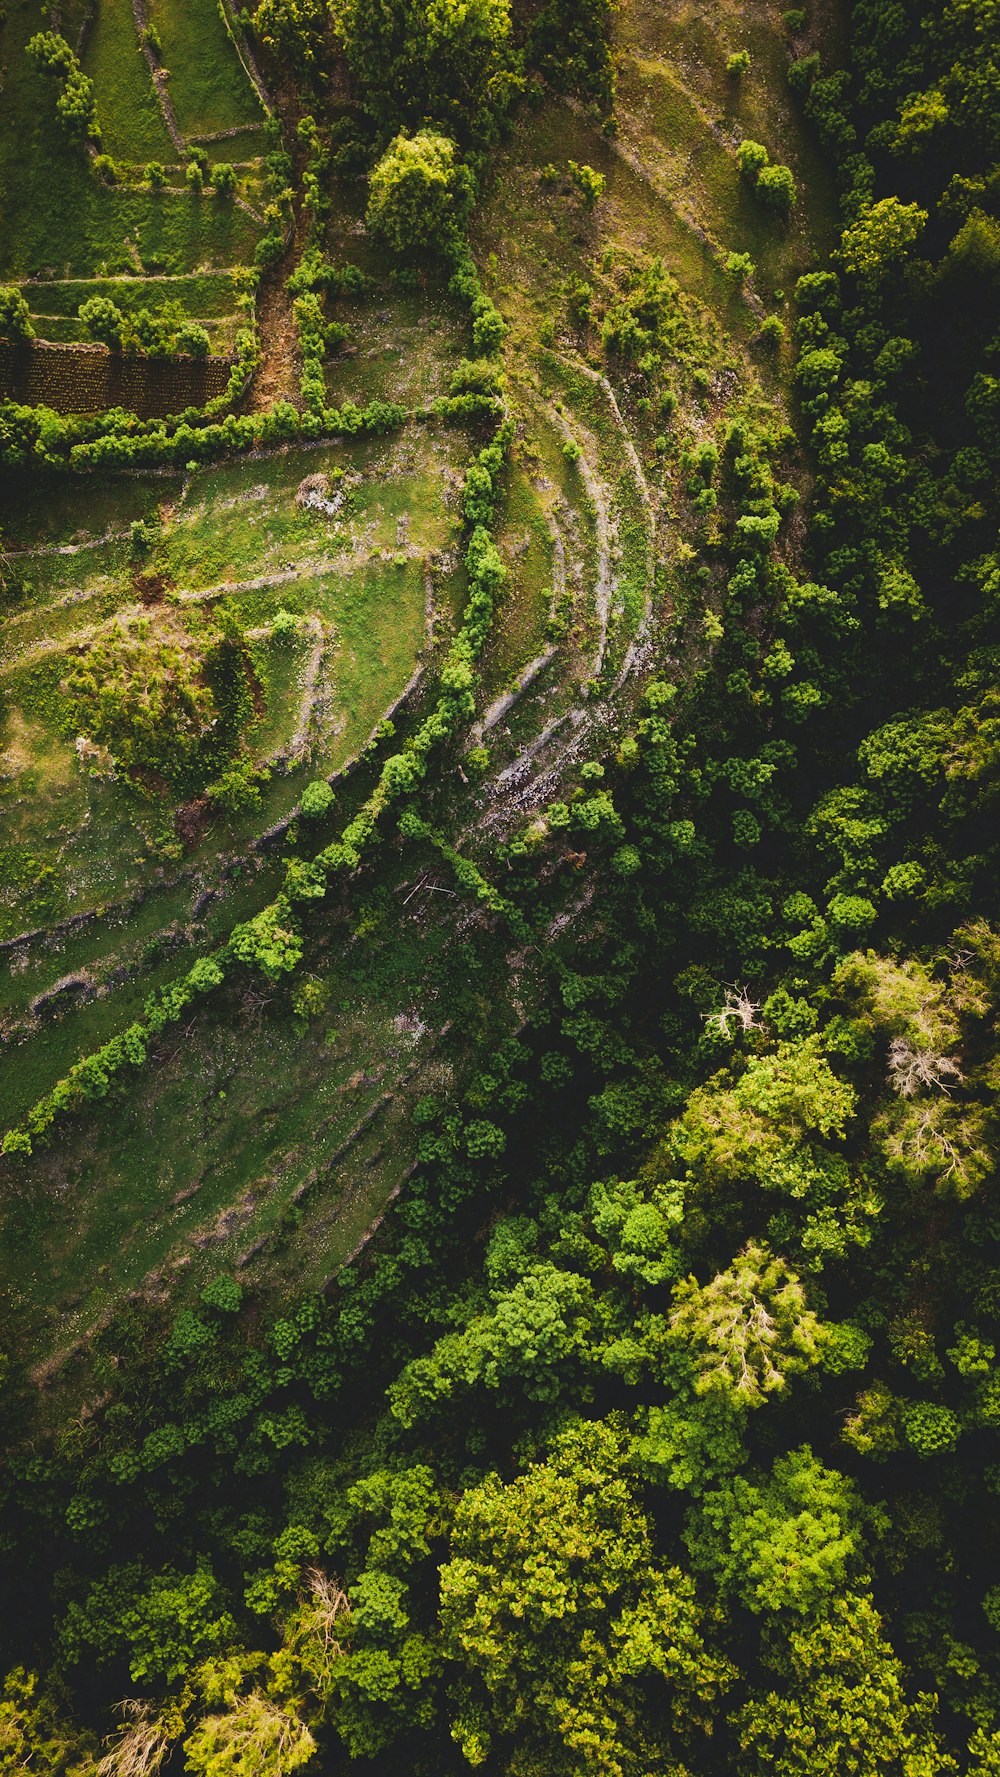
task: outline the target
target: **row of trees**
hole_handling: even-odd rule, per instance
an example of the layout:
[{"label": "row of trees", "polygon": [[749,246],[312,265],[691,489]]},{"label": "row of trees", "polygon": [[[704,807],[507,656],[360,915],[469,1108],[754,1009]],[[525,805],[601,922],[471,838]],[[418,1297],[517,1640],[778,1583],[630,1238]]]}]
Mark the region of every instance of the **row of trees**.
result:
[{"label": "row of trees", "polygon": [[92,145],[100,145],[101,134],[96,112],[96,104],[93,83],[84,73],[76,56],[65,39],[58,32],[49,30],[35,34],[28,42],[27,53],[36,66],[49,76],[57,87],[56,112],[68,133]]},{"label": "row of trees", "polygon": [[79,307],[78,316],[84,330],[91,339],[105,344],[111,352],[139,352],[154,356],[167,356],[177,352],[204,358],[210,351],[210,340],[207,330],[200,324],[189,319],[180,303],[165,304],[156,312],[143,308],[126,314],[111,298],[98,295],[85,300]]}]

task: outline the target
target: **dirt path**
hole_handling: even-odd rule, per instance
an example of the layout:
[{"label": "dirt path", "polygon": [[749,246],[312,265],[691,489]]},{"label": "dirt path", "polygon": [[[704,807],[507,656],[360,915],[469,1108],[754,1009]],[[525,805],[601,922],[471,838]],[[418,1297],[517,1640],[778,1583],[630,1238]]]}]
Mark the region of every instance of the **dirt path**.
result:
[{"label": "dirt path", "polygon": [[240,124],[216,131],[207,132],[192,138],[193,142],[199,145],[206,145],[235,138],[239,136],[259,133],[263,134],[264,126],[257,124],[246,125]]},{"label": "dirt path", "polygon": [[557,647],[551,643],[543,652],[521,669],[512,688],[493,702],[484,713],[480,721],[474,724],[470,733],[475,744],[479,744],[483,738],[508,712],[556,655]]},{"label": "dirt path", "polygon": [[574,443],[582,449],[576,465],[594,510],[597,553],[597,577],[593,590],[594,609],[598,624],[598,642],[591,670],[593,676],[598,678],[603,666],[607,644],[612,598],[618,582],[612,564],[612,547],[615,530],[609,489],[595,467],[600,455],[596,441],[579,420],[572,426],[554,406],[549,409],[550,421],[567,443]]},{"label": "dirt path", "polygon": [[[43,289],[68,283],[74,285],[103,284],[122,282],[151,283],[192,282],[200,275],[194,272],[174,274],[141,271],[136,273],[105,274],[68,278],[33,278],[22,280],[22,289]],[[247,268],[238,265],[209,268],[208,276],[238,275]]]},{"label": "dirt path", "polygon": [[514,761],[503,770],[496,779],[496,788],[500,791],[515,789],[520,786],[528,775],[533,761],[543,749],[567,723],[571,722],[574,732],[587,720],[585,712],[578,708],[573,708],[553,718],[523,750]]},{"label": "dirt path", "polygon": [[309,564],[304,568],[299,566],[276,570],[240,581],[217,582],[203,588],[177,590],[174,595],[177,603],[186,604],[209,602],[217,598],[253,591],[268,589],[300,579],[307,573],[317,576],[334,571],[332,563],[317,567]]},{"label": "dirt path", "polygon": [[9,549],[2,552],[6,559],[54,556],[72,556],[82,552],[100,547],[110,542],[125,539],[129,534],[129,528],[110,528],[101,534],[89,537],[79,542],[57,545],[38,545],[22,549]]},{"label": "dirt path", "polygon": [[568,369],[585,377],[602,390],[608,403],[625,452],[632,467],[649,520],[651,536],[655,534],[656,521],[653,504],[645,474],[630,432],[622,414],[613,388],[607,377],[594,369],[579,357],[570,358],[562,354],[558,354]]},{"label": "dirt path", "polygon": [[263,282],[258,307],[258,327],[263,360],[254,378],[247,399],[248,411],[256,413],[266,411],[278,400],[286,400],[299,407],[301,359],[298,347],[298,336],[292,313],[292,301],[284,287],[284,268],[280,266],[269,270]]},{"label": "dirt path", "polygon": [[611,385],[607,377],[577,358],[571,359],[563,356],[562,360],[568,368],[584,376],[602,391],[606,399],[627,458],[634,475],[647,520],[646,582],[643,611],[635,634],[630,643],[614,686],[618,690],[646,652],[652,618],[655,575],[657,519],[652,499],[641,461]]}]

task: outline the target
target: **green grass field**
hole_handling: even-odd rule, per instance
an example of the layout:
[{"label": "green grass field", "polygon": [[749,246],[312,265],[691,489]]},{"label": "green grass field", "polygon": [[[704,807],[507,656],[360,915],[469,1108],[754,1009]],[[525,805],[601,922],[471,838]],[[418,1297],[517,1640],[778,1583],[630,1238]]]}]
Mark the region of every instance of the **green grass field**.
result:
[{"label": "green grass field", "polygon": [[329,361],[326,368],[327,393],[332,405],[349,398],[361,405],[378,398],[399,402],[412,407],[426,404],[448,391],[448,375],[463,350],[462,325],[452,306],[429,307],[420,297],[382,290],[369,301],[336,305],[337,318],[345,320],[352,330],[345,354]]},{"label": "green grass field", "polygon": [[263,117],[260,101],[241,64],[234,45],[221,18],[217,0],[151,0],[149,16],[158,33],[162,47],[162,65],[170,71],[169,92],[181,132],[187,139],[260,123]]},{"label": "green grass field", "polygon": [[[0,278],[17,280],[83,278],[142,274],[184,274],[250,262],[261,229],[239,206],[186,192],[105,185],[93,172],[83,146],[67,137],[56,116],[53,86],[27,61],[25,45],[40,23],[35,0],[10,0],[0,31],[0,47],[5,69],[0,125]],[[108,111],[115,152],[138,164],[151,157],[174,161],[176,153],[160,133],[129,9],[108,1],[96,22],[89,55],[93,57],[99,116]],[[227,53],[251,100],[239,121],[255,122],[261,113],[228,37]],[[100,94],[109,81],[106,108]]]},{"label": "green grass field", "polygon": [[[0,274],[11,280],[127,275],[137,272],[174,274],[249,263],[260,231],[252,218],[236,206],[218,204],[210,197],[170,191],[154,193],[103,186],[90,172],[86,162],[65,156],[58,145],[45,154],[46,172],[33,195],[28,181],[12,184],[8,174],[0,194]],[[0,131],[0,168],[17,164],[14,130],[3,127]]]},{"label": "green grass field", "polygon": [[125,530],[133,519],[147,516],[161,501],[179,493],[182,483],[180,475],[139,477],[123,474],[107,474],[98,479],[61,478],[54,482],[42,481],[31,471],[7,476],[0,490],[0,537],[5,548],[14,551],[39,550],[96,539],[110,529]]},{"label": "green grass field", "polygon": [[204,146],[210,164],[225,162],[249,171],[258,166],[261,156],[268,150],[262,124],[250,126],[216,140],[206,140]]},{"label": "green grass field", "polygon": [[21,288],[33,311],[74,318],[81,303],[94,295],[109,296],[124,312],[131,313],[156,301],[179,300],[189,313],[203,319],[230,316],[235,306],[236,293],[232,273],[225,271],[198,275],[179,275],[156,280],[154,284],[136,275],[121,278],[49,281],[39,284],[26,284]]},{"label": "green grass field", "polygon": [[504,594],[503,621],[488,643],[480,668],[481,699],[484,703],[505,691],[520,669],[539,654],[545,646],[556,566],[554,546],[541,493],[536,484],[537,476],[529,472],[535,465],[522,461],[510,477],[499,540],[509,578]]},{"label": "green grass field", "polygon": [[101,0],[87,37],[83,68],[95,84],[104,150],[117,160],[143,164],[151,159],[169,163],[176,159],[176,151],[163,118],[146,59],[138,41],[132,7],[117,0]]},{"label": "green grass field", "polygon": [[79,280],[54,280],[25,283],[20,287],[30,307],[36,334],[42,340],[77,342],[89,337],[76,315],[81,303],[95,295],[107,296],[127,315],[144,308],[155,312],[165,304],[179,303],[186,313],[208,329],[213,353],[230,352],[244,317],[236,308],[236,286],[232,272],[226,272],[167,276],[146,279],[136,275],[118,278]]}]

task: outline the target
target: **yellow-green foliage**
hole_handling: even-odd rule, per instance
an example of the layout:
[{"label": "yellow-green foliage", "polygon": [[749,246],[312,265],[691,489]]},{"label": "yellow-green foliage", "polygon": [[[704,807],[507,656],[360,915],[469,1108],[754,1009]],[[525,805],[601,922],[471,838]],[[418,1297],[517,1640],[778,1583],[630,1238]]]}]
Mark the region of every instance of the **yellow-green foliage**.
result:
[{"label": "yellow-green foliage", "polygon": [[138,618],[129,623],[116,620],[107,633],[87,645],[67,673],[61,688],[66,701],[66,721],[93,741],[108,748],[125,768],[149,768],[173,778],[187,770],[219,716],[218,705],[205,673],[218,654],[220,643],[217,635],[200,648],[178,623],[155,623],[149,618]]},{"label": "yellow-green foliage", "polygon": [[471,181],[467,169],[458,163],[455,143],[448,137],[424,128],[411,137],[402,131],[389,146],[371,175],[367,216],[368,228],[402,257],[444,253],[456,242],[471,204]]}]

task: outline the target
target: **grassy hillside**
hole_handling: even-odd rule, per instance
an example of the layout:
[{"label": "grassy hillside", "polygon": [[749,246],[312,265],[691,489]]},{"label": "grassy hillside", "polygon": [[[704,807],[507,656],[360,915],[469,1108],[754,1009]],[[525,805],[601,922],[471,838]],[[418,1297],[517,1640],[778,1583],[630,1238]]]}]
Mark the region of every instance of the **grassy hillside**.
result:
[{"label": "grassy hillside", "polygon": [[[420,428],[387,446],[302,449],[164,480],[104,484],[99,492],[14,490],[0,519],[10,555],[2,653],[6,826],[2,920],[12,971],[4,996],[7,1122],[22,1116],[68,1064],[123,1028],[153,986],[175,976],[185,949],[201,955],[266,898],[277,878],[254,836],[294,811],[304,784],[347,763],[427,655],[427,623],[439,647],[459,611],[460,587],[451,571],[458,437]],[[469,745],[477,749],[474,778],[445,776],[442,806],[487,867],[496,841],[553,796],[565,771],[609,741],[696,597],[709,612],[722,596],[718,573],[695,566],[718,519],[693,510],[686,459],[745,415],[780,429],[791,419],[787,345],[760,336],[766,314],[787,318],[794,279],[825,247],[831,225],[829,182],[777,79],[787,55],[782,24],[769,8],[706,16],[692,7],[666,27],[658,9],[626,4],[616,20],[619,96],[613,135],[562,99],[524,110],[489,175],[473,238],[485,283],[509,326],[503,360],[517,440],[497,536],[509,577],[498,624],[484,654]],[[78,1297],[88,1308],[168,1273],[183,1292],[187,1230],[204,1230],[269,1171],[256,1139],[255,1063],[227,1062],[251,1096],[222,1121],[227,1164],[211,1189],[187,1195],[173,1158],[164,1177],[122,1187],[134,1164],[118,1110],[106,1124],[107,1158],[95,1169],[92,1131],[65,1130],[51,1154],[31,1164],[33,1283],[32,1338],[63,1343],[58,1303]],[[79,757],[66,670],[111,636],[120,649],[139,633],[152,661],[163,638],[191,636],[222,607],[244,635],[253,697],[228,745],[272,773],[239,817],[200,795],[223,755],[178,785],[108,770],[97,747]],[[444,392],[457,329],[448,303],[383,287],[352,313],[350,352],[327,366],[329,399],[427,401]],[[202,1181],[218,1137],[180,1106],[185,1091],[203,1097],[201,1049],[183,1045],[142,1079],[137,1128],[184,1126],[185,1168]],[[762,217],[740,178],[733,144],[766,113],[771,147],[794,167],[798,196],[790,221]],[[660,288],[661,359],[653,378],[608,342],[607,317],[622,313],[649,269]],[[287,1109],[268,1115],[277,1142],[295,1149],[293,1104],[312,1105],[294,1013],[286,993],[263,998],[265,1045],[292,1040]],[[326,226],[328,252],[386,278],[363,237],[356,183],[346,180]],[[412,1160],[396,1108],[364,1205],[376,1211]],[[143,284],[30,285],[31,307],[68,313],[85,287],[136,306]],[[244,1052],[238,1001],[211,1006],[203,1040]],[[225,310],[225,280],[205,276],[177,286],[192,313]],[[568,172],[571,161],[594,166],[607,180],[595,211],[587,212]],[[72,1178],[72,1248],[51,1220],[52,1192]],[[341,509],[331,518],[295,503],[314,476]],[[168,16],[157,22],[176,104],[186,64],[167,49]],[[99,1251],[109,1278],[95,1295],[77,1281]],[[344,939],[311,914],[316,943],[346,957]],[[298,620],[292,641],[269,639],[278,611]],[[727,75],[727,56],[751,43],[750,70]],[[284,844],[315,847],[315,829],[291,825]],[[748,250],[755,268],[734,279],[727,255]],[[447,955],[449,941],[449,894],[436,894]],[[140,1244],[115,1233],[125,1218],[145,1231]],[[324,1277],[334,1269],[339,1236],[317,1264]],[[206,69],[231,64],[207,51],[194,59]],[[19,1211],[10,1238],[23,1243],[29,1225]],[[506,1019],[522,1019],[520,980]],[[217,126],[236,127],[220,95]],[[180,1191],[184,1214],[160,1216]],[[296,1187],[293,1166],[276,1203]],[[792,477],[804,469],[786,443]]]}]

